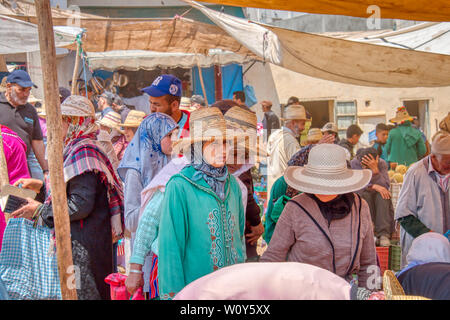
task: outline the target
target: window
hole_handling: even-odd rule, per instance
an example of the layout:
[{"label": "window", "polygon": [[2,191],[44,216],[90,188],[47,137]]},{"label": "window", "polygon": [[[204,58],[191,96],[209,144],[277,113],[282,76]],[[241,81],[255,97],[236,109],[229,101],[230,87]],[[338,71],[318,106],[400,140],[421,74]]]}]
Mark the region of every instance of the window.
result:
[{"label": "window", "polygon": [[335,107],[335,119],[339,132],[339,136],[341,139],[346,137],[346,131],[349,126],[356,123],[356,101],[345,101],[347,102],[337,101]]}]

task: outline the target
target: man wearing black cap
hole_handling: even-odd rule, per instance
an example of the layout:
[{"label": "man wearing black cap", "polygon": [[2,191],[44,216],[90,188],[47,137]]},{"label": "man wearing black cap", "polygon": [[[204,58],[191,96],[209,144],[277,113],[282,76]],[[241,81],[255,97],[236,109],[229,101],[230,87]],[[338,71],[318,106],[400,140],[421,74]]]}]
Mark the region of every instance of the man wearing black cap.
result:
[{"label": "man wearing black cap", "polygon": [[27,149],[27,157],[33,151],[44,173],[48,173],[48,165],[45,159],[45,148],[41,129],[38,116],[34,107],[30,104],[27,101],[31,91],[31,86],[37,88],[26,71],[20,70],[15,70],[7,77],[6,92],[0,94],[0,124],[6,126],[17,133],[22,140],[26,143]]}]

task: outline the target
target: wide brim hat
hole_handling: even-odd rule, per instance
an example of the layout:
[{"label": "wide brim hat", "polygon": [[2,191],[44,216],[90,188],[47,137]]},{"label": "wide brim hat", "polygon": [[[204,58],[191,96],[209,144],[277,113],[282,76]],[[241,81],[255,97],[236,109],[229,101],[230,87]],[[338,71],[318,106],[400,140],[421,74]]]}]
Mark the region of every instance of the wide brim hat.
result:
[{"label": "wide brim hat", "polygon": [[144,119],[146,115],[145,112],[136,110],[130,110],[125,120],[125,122],[120,124],[121,127],[128,127],[135,128],[139,127],[139,126]]},{"label": "wide brim hat", "polygon": [[311,142],[318,141],[324,136],[319,128],[310,128],[307,135],[307,142]]},{"label": "wide brim hat", "polygon": [[211,107],[209,108],[201,108],[192,112],[190,115],[189,123],[190,131],[189,130],[190,136],[176,140],[173,144],[173,154],[178,154],[183,153],[192,146],[192,144],[199,142],[219,140],[233,140],[237,135],[227,135],[227,124],[223,115],[219,108],[215,107]]},{"label": "wide brim hat", "polygon": [[112,129],[114,129],[118,131],[123,134],[124,133],[122,129],[120,128],[121,120],[121,116],[117,112],[111,111],[110,111],[101,119],[97,121],[97,125],[102,125]]},{"label": "wide brim hat", "polygon": [[295,105],[290,105],[285,109],[284,113],[284,117],[280,118],[284,121],[291,120],[307,120],[306,114],[306,110],[304,106],[297,104]]},{"label": "wide brim hat", "polygon": [[410,116],[409,114],[406,108],[407,107],[402,106],[397,109],[395,117],[389,120],[392,123],[400,124],[406,121],[412,121],[418,117]]},{"label": "wide brim hat", "polygon": [[346,156],[344,148],[334,144],[320,144],[313,147],[310,152],[308,158],[308,164],[303,167],[295,166],[291,166],[286,169],[284,176],[287,184],[298,191],[314,194],[328,195],[343,194],[358,191],[364,188],[370,181],[373,173],[367,169],[357,170],[349,169],[347,166]]},{"label": "wide brim hat", "polygon": [[257,137],[257,118],[255,113],[249,109],[237,106],[232,106],[229,110],[225,112],[224,116],[227,126],[227,136],[234,136],[236,143],[244,147],[252,154],[262,157],[267,157],[268,155],[262,141],[262,137]]}]

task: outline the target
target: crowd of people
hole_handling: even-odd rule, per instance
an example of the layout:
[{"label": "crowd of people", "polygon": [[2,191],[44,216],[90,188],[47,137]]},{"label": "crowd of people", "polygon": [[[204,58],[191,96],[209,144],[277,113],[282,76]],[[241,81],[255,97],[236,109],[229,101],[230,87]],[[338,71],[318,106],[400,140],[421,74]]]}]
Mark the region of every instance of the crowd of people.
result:
[{"label": "crowd of people", "polygon": [[[189,108],[181,108],[182,94],[181,82],[176,76],[163,74],[141,89],[149,104],[147,112],[131,107],[118,95],[105,91],[99,97],[95,107],[89,98],[60,89],[62,124],[64,142],[63,159],[73,261],[80,271],[77,292],[79,299],[110,299],[110,289],[104,278],[120,270],[128,275],[125,284],[130,296],[142,288],[147,299],[198,298],[202,297],[229,298],[287,297],[286,292],[292,292],[292,299],[306,297],[305,291],[297,293],[290,287],[300,285],[291,269],[322,276],[317,280],[336,294],[351,287],[360,291],[359,297],[375,298],[381,289],[380,282],[371,280],[374,268],[380,278],[376,246],[390,247],[395,221],[401,225],[402,270],[397,275],[407,294],[436,299],[449,299],[450,244],[448,237],[450,226],[449,182],[450,172],[450,113],[440,124],[440,130],[428,142],[404,107],[398,108],[390,126],[380,122],[376,127],[376,139],[372,145],[356,149],[363,131],[356,123],[348,127],[345,138],[340,139],[337,125],[333,122],[308,130],[306,144],[302,148],[299,138],[311,117],[297,97],[290,98],[280,120],[273,111],[271,101],[262,101],[264,135],[258,135],[256,113],[246,106],[244,92],[235,91],[233,100],[222,100],[208,106],[200,95],[191,97]],[[10,214],[0,213],[0,251],[7,218],[25,219],[45,228],[54,229],[54,220],[46,148],[45,104],[34,106],[28,102],[33,83],[26,71],[16,70],[7,77],[6,86],[0,96],[0,127],[10,184],[37,192],[37,196]],[[256,202],[253,167],[267,165],[267,211]],[[409,165],[395,210],[391,199],[389,169],[398,165]],[[279,292],[282,281],[285,294],[269,295],[259,285],[249,284],[245,292],[245,275],[253,272],[269,275],[263,281],[270,292]],[[14,271],[0,268],[0,294],[8,289],[7,275]],[[125,240],[128,245],[124,263],[118,261],[117,246]],[[292,276],[292,281],[276,280],[277,270],[284,270]],[[231,282],[227,290],[218,290],[213,283],[222,283],[227,276]],[[31,174],[38,166],[41,176]],[[267,246],[263,254],[260,249],[263,241]],[[292,262],[308,265],[302,269]],[[322,297],[331,295],[322,288]]]}]

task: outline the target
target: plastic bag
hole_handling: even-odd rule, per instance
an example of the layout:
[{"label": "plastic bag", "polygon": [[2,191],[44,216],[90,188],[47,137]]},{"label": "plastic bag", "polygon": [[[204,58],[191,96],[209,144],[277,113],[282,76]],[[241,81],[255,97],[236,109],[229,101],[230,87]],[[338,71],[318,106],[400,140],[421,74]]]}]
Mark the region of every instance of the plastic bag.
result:
[{"label": "plastic bag", "polygon": [[130,298],[130,294],[129,294],[125,285],[125,281],[127,277],[126,275],[119,273],[114,273],[109,275],[105,278],[105,282],[109,284],[110,288],[111,300],[129,300]]}]

